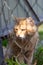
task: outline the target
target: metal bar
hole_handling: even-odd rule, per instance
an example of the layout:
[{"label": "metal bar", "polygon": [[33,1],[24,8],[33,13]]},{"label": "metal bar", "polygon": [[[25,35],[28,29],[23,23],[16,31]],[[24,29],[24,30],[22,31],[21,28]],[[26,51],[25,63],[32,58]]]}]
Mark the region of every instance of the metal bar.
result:
[{"label": "metal bar", "polygon": [[31,12],[37,21],[40,21],[39,17],[37,15],[30,4],[28,0],[23,0],[28,8],[30,8],[28,9],[32,11]]},{"label": "metal bar", "polygon": [[1,24],[2,26],[1,21],[1,11],[0,14],[0,37],[2,33],[2,29]]},{"label": "metal bar", "polygon": [[39,21],[41,22],[36,22],[35,25],[37,26],[41,26],[39,25],[43,24],[43,21]]},{"label": "metal bar", "polygon": [[27,11],[20,2],[19,4],[26,13],[27,14],[26,17],[30,16],[29,15]]},{"label": "metal bar", "polygon": [[4,60],[3,50],[2,45],[2,39],[0,37],[0,65],[5,65]]},{"label": "metal bar", "polygon": [[6,27],[6,29],[8,29],[7,25],[7,21],[5,17],[4,7],[3,2],[3,0],[1,0],[2,7],[2,11],[4,20]]}]

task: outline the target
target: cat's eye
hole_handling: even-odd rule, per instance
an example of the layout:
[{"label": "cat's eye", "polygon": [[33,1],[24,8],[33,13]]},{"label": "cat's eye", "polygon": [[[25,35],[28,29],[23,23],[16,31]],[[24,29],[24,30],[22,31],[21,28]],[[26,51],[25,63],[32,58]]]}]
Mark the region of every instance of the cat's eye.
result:
[{"label": "cat's eye", "polygon": [[21,29],[23,31],[26,29]]},{"label": "cat's eye", "polygon": [[14,29],[17,30],[19,29]]}]

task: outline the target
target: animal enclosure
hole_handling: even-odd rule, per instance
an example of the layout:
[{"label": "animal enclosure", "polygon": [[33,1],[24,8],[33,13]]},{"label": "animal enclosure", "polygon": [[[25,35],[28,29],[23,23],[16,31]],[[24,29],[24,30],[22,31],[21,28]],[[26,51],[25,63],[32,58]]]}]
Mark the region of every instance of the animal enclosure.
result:
[{"label": "animal enclosure", "polygon": [[[26,52],[25,49],[28,49],[27,46],[29,46],[30,43],[30,47],[29,47],[30,48],[31,52],[29,51],[30,53],[27,54],[27,55],[30,54],[30,57],[31,57],[31,62],[29,58],[29,63],[30,63],[30,65],[31,65],[32,62],[32,59],[33,57],[31,57],[31,53],[32,53],[32,56],[33,56],[33,54],[31,49],[33,49],[31,44],[36,44],[37,41],[38,40],[38,28],[37,28],[38,24],[40,25],[41,23],[43,23],[43,17],[42,17],[42,14],[43,14],[43,7],[42,6],[43,5],[43,0],[40,1],[40,0],[0,0],[0,36],[1,38],[6,38],[7,37],[7,39],[9,41],[10,44],[12,42],[12,44],[7,45],[10,47],[8,49],[10,48],[13,48],[13,51],[15,47],[17,46],[17,50],[15,50],[16,51],[16,53],[14,52],[14,54],[17,54],[17,56],[20,56],[21,57],[18,53],[19,52],[21,54],[22,53],[22,50],[24,52],[24,51]],[[16,36],[20,36],[20,37],[23,37],[22,42],[21,39],[17,38],[17,42],[15,42],[14,48],[13,48],[13,40],[14,40],[14,37],[12,36],[14,34],[14,32],[16,32]],[[30,21],[31,25],[30,24],[28,26],[27,23],[25,22],[27,17],[28,18],[31,17],[32,18],[32,21]],[[32,35],[34,32],[36,32],[32,37],[30,35],[29,38],[28,38],[28,35],[27,38],[23,41],[24,38],[26,34],[27,35],[27,32],[28,32],[28,34]],[[21,22],[21,19],[23,21],[22,24],[20,23],[19,26],[16,27],[14,27],[16,25],[16,22],[15,21],[20,21]],[[24,49],[24,46],[23,49],[20,48],[22,47],[23,43],[25,43],[25,42],[28,43],[29,40],[29,44],[26,46],[26,48]],[[24,58],[25,58],[25,63],[27,63],[28,61],[27,59],[26,56],[23,55],[23,57],[22,57],[24,62]],[[26,29],[24,29],[25,28],[25,26],[27,26]],[[31,22],[34,20],[34,23]],[[23,33],[21,33],[21,30],[22,30]],[[17,42],[18,42],[20,45],[17,44]],[[36,28],[37,28],[37,32],[36,32]],[[24,22],[27,24],[25,25]],[[20,44],[21,41],[22,45]],[[12,57],[13,53],[11,54]],[[29,21],[29,19],[26,20]],[[9,37],[9,34],[10,34],[10,37]],[[23,29],[21,29],[23,27]],[[29,33],[28,31],[30,31]],[[32,33],[30,34],[30,32]],[[19,58],[18,60],[20,60]],[[17,19],[17,20],[14,19]],[[10,50],[10,51],[13,52]],[[33,25],[31,26],[31,25]],[[32,27],[32,26],[34,26]],[[28,29],[26,30],[26,29]],[[31,29],[29,30],[29,29]],[[12,32],[13,31],[13,33]],[[33,40],[31,41],[31,40]],[[35,47],[35,45],[34,46]],[[34,49],[36,49],[34,48]],[[20,49],[18,50],[18,49]],[[17,51],[19,51],[17,52]],[[6,55],[8,55],[6,54]],[[23,57],[25,57],[23,58]],[[27,62],[26,61],[27,60]],[[41,18],[40,17],[41,17]],[[23,20],[22,19],[23,19]],[[22,24],[23,24],[23,25]],[[22,25],[22,26],[21,25]],[[33,29],[32,28],[33,28]],[[35,29],[34,28],[35,28]],[[19,29],[19,30],[18,29]],[[21,30],[20,29],[21,29]],[[13,30],[14,30],[14,31]],[[35,31],[34,31],[35,30]],[[20,31],[20,32],[19,31]],[[24,32],[25,31],[25,32]],[[32,32],[31,31],[32,31]],[[28,39],[27,38],[28,38]],[[30,38],[30,39],[29,39]],[[20,41],[20,42],[19,42]],[[11,46],[10,46],[11,45]],[[21,62],[21,61],[20,62]]]}]

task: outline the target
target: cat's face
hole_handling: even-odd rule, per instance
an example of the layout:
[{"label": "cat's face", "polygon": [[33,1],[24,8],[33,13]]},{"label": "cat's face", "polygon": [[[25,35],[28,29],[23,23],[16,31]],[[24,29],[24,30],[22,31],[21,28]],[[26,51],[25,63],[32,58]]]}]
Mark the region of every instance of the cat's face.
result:
[{"label": "cat's face", "polygon": [[14,29],[17,37],[21,37],[24,38],[26,34],[26,22],[27,21],[23,20],[21,21],[16,25],[15,25]]},{"label": "cat's face", "polygon": [[37,28],[36,27],[34,23],[34,20],[30,17],[25,19],[21,20],[23,19],[19,20],[19,22],[14,26],[14,30],[17,37],[25,38],[27,34],[28,35],[31,35],[35,33]]}]

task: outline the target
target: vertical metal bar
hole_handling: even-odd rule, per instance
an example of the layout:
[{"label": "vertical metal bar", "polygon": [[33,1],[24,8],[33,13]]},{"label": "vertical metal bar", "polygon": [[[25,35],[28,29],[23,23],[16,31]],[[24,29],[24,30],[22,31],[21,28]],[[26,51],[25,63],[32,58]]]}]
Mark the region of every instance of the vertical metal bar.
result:
[{"label": "vertical metal bar", "polygon": [[0,12],[0,37],[2,33],[1,22],[1,10]]},{"label": "vertical metal bar", "polygon": [[4,20],[6,27],[6,29],[8,29],[7,25],[7,21],[5,17],[5,14],[3,2],[5,0],[1,0],[2,10]]},{"label": "vertical metal bar", "polygon": [[0,36],[0,65],[5,65],[4,62],[4,58],[3,51],[2,44],[2,40]]},{"label": "vertical metal bar", "polygon": [[5,65],[4,60],[3,50],[2,45],[1,33],[2,33],[1,22],[1,10],[0,12],[0,65]]}]

